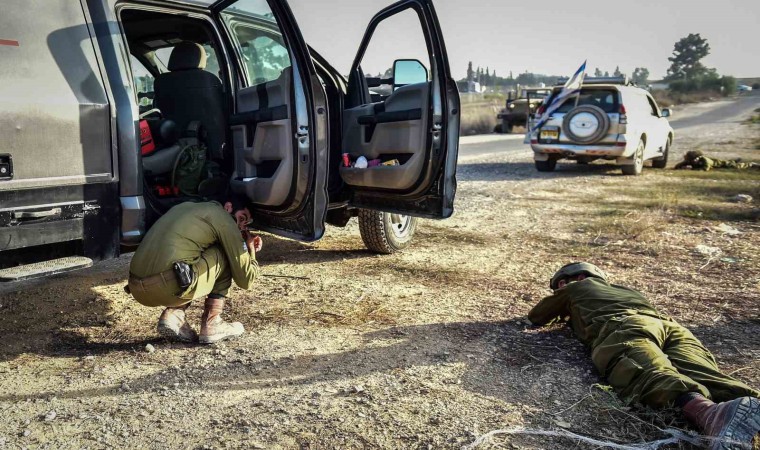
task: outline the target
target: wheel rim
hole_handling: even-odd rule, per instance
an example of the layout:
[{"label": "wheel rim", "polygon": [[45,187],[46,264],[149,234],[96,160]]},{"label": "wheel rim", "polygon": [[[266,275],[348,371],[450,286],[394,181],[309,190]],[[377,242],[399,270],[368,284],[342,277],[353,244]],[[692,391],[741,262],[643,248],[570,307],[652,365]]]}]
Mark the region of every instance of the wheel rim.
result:
[{"label": "wheel rim", "polygon": [[410,226],[412,218],[413,217],[405,215],[397,214],[390,214],[390,227],[396,237],[405,237],[408,233]]},{"label": "wheel rim", "polygon": [[597,117],[590,113],[582,112],[573,116],[569,123],[569,127],[575,135],[582,139],[588,139],[597,132],[600,125]]}]

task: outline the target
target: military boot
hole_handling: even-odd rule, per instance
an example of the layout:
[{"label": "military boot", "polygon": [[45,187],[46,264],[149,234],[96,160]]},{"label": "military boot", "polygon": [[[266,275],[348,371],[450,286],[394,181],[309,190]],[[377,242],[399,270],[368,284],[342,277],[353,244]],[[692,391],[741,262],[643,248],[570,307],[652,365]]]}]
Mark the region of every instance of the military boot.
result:
[{"label": "military boot", "polygon": [[197,338],[197,334],[192,328],[186,320],[185,310],[189,305],[174,308],[170,307],[165,309],[160,316],[157,327],[157,331],[161,336],[171,340],[177,340],[185,342],[194,342]]},{"label": "military boot", "polygon": [[714,438],[706,447],[712,450],[735,450],[746,449],[751,450],[753,438],[760,432],[760,399],[749,397],[743,397],[726,402],[716,403],[700,395],[696,395],[690,401],[683,406],[684,415],[701,429],[705,435]]},{"label": "military boot", "polygon": [[203,344],[212,344],[222,340],[238,336],[244,333],[244,326],[239,322],[226,322],[221,317],[225,301],[225,298],[214,298],[208,297],[205,302],[205,308],[201,320],[201,328],[199,342]]}]

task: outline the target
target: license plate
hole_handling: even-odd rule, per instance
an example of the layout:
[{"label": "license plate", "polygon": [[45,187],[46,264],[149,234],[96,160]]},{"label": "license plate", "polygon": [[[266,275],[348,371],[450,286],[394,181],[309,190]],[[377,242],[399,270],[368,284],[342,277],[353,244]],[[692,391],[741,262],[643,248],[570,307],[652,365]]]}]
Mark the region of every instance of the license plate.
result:
[{"label": "license plate", "polygon": [[557,140],[559,137],[559,130],[541,130],[540,134],[540,138],[542,139],[549,140]]}]

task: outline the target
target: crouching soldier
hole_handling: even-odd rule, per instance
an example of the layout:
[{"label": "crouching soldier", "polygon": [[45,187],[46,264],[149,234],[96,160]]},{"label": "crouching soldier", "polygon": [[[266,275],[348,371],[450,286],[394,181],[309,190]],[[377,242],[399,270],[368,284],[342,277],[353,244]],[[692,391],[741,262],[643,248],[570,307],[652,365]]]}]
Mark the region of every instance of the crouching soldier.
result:
[{"label": "crouching soldier", "polygon": [[683,160],[675,165],[673,169],[687,169],[708,171],[714,168],[719,169],[725,168],[732,169],[737,169],[760,168],[760,167],[757,163],[751,162],[747,163],[730,160],[722,160],[705,156],[701,151],[692,150],[685,153]]},{"label": "crouching soldier", "polygon": [[681,407],[685,416],[707,435],[713,437],[709,449],[730,449],[751,448],[751,442],[760,429],[760,392],[733,378],[720,372],[713,356],[691,332],[654,308],[641,293],[628,288],[607,283],[607,275],[592,263],[573,263],[563,267],[551,278],[550,287],[555,292],[539,302],[530,312],[528,317],[533,324],[542,325],[568,317],[573,331],[581,341],[592,349],[592,361],[597,368],[626,403],[636,401],[652,407],[659,408],[675,405]]},{"label": "crouching soldier", "polygon": [[[245,330],[240,322],[228,323],[220,317],[233,279],[240,288],[249,289],[260,273],[254,254],[262,248],[261,237],[250,235],[245,229],[251,218],[250,212],[238,199],[222,204],[216,202],[194,203],[183,203],[172,208],[152,226],[131,260],[128,290],[138,302],[146,306],[165,308],[159,319],[158,331],[162,336],[188,342],[197,340],[203,344],[209,344],[242,334]],[[206,296],[199,337],[186,320],[185,311],[192,301]]]}]

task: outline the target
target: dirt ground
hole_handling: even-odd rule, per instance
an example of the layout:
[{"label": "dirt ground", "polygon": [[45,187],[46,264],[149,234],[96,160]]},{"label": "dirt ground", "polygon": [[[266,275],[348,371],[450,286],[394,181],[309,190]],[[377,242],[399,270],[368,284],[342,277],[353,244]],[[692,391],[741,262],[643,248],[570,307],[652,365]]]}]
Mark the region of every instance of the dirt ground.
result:
[{"label": "dirt ground", "polygon": [[[259,258],[265,274],[299,276],[307,279],[263,278],[252,292],[234,290],[227,315],[243,322],[248,330],[242,338],[210,348],[170,343],[156,337],[155,322],[160,310],[142,307],[123,292],[130,256],[83,271],[23,285],[14,292],[0,290],[0,448],[148,448],[152,449],[323,448],[462,448],[490,430],[518,427],[572,432],[603,441],[634,443],[666,438],[665,428],[689,429],[674,411],[653,411],[620,403],[596,372],[585,349],[564,325],[537,330],[527,325],[525,315],[548,291],[548,279],[560,265],[579,259],[591,260],[610,273],[614,281],[643,291],[657,307],[688,327],[714,352],[723,370],[760,389],[760,174],[697,173],[647,168],[641,178],[623,177],[615,166],[562,164],[556,173],[536,173],[528,151],[517,154],[488,156],[461,160],[455,216],[445,221],[421,221],[413,248],[394,256],[376,256],[364,251],[355,222],[345,229],[330,228],[323,240],[309,245],[268,236]],[[685,130],[676,137],[675,157],[694,147],[723,156],[760,160],[760,126],[730,122]],[[477,448],[561,449],[601,448],[564,438],[515,434],[495,437]],[[735,194],[751,194],[753,203],[733,203]],[[191,308],[191,318],[197,322],[200,308]],[[682,442],[667,448],[695,448]]]}]

